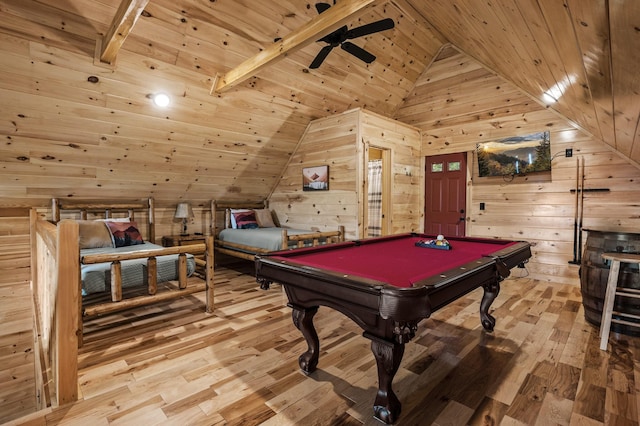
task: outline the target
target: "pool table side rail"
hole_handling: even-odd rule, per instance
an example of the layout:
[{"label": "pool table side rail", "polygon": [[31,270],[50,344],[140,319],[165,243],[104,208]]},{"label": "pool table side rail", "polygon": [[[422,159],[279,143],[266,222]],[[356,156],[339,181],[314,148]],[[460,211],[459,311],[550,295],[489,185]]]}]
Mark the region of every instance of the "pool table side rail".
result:
[{"label": "pool table side rail", "polygon": [[[435,239],[436,235],[416,233],[411,233],[397,234],[385,236],[339,242],[331,245],[332,250],[356,246],[380,243],[386,241],[388,241],[410,237],[426,239]],[[320,252],[327,250],[327,246],[315,246],[311,247],[296,248],[270,252],[267,254],[258,254],[261,258],[264,256],[271,256],[292,257]],[[448,237],[448,241],[454,241],[461,240],[469,242],[475,242],[498,245],[505,245],[513,242],[507,240],[477,237]]]},{"label": "pool table side rail", "polygon": [[[375,334],[388,338],[392,338],[393,332],[385,322],[381,322],[376,319],[379,314],[380,296],[384,283],[355,276],[347,276],[311,267],[298,265],[266,258],[256,261],[256,277],[283,285],[289,300],[288,305],[293,308],[298,307],[325,306],[343,313],[364,329],[369,330],[376,329]],[[404,310],[411,320],[419,320],[429,315],[428,306],[428,297],[426,288],[404,290],[411,290],[410,297],[403,297],[410,306],[408,310]],[[323,288],[322,292],[316,291],[319,287]]]},{"label": "pool table side rail", "polygon": [[527,262],[531,255],[529,243],[519,242],[514,245],[494,253],[492,257],[484,257],[477,261],[458,267],[414,284],[427,289],[431,312],[435,311],[477,288],[493,283],[498,283],[507,276],[500,276],[495,262],[502,261],[509,271],[513,268]]},{"label": "pool table side rail", "polygon": [[477,260],[455,267],[443,272],[413,283],[413,287],[437,287],[447,285],[458,276],[466,273],[470,273],[479,269],[494,266],[498,260],[502,261],[509,270],[519,265],[526,263],[531,256],[530,244],[526,242],[518,242],[505,248],[494,252],[489,255],[484,255]]}]

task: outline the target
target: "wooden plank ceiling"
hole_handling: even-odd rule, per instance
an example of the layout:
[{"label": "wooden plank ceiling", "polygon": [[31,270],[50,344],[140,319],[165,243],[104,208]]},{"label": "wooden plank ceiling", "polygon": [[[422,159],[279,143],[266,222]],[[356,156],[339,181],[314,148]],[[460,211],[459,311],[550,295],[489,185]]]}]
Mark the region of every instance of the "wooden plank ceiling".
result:
[{"label": "wooden plank ceiling", "polygon": [[[0,0],[0,98],[0,133],[9,140],[0,150],[4,173],[1,197],[27,200],[53,196],[155,196],[161,206],[181,200],[265,197],[278,180],[307,124],[314,119],[360,107],[419,126],[434,125],[420,118],[419,106],[410,105],[414,114],[398,114],[412,97],[416,83],[445,46],[452,46],[513,84],[534,101],[549,108],[634,161],[640,164],[640,80],[636,71],[640,61],[640,3],[636,0],[466,0],[444,1],[404,0],[340,0],[320,16],[313,1],[281,0]],[[334,48],[318,69],[308,67],[325,43],[316,41],[344,23],[351,28],[386,18],[394,19],[395,28],[351,40],[378,58],[368,65],[340,48]],[[151,104],[149,94],[167,92],[173,102],[163,110]]]}]

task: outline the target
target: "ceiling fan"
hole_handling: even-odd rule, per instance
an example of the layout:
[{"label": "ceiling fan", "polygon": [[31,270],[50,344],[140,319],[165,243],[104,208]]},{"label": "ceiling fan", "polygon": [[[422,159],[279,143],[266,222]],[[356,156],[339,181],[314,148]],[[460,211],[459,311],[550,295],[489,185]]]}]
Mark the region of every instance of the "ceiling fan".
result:
[{"label": "ceiling fan", "polygon": [[[395,22],[390,18],[386,18],[372,23],[363,25],[349,30],[346,25],[329,34],[319,40],[329,44],[322,48],[308,68],[314,69],[319,67],[333,48],[339,46],[344,50],[360,59],[366,63],[372,63],[376,58],[374,55],[347,40],[356,38],[393,28]],[[332,6],[327,3],[315,3],[318,13],[322,13]]]}]

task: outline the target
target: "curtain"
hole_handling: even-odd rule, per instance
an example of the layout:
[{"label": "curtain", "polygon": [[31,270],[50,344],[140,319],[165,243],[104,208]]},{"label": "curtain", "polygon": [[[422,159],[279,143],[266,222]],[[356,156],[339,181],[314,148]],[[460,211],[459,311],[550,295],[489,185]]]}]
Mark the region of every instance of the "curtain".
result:
[{"label": "curtain", "polygon": [[382,232],[381,226],[382,218],[382,160],[372,160],[368,162],[368,237],[380,236]]}]

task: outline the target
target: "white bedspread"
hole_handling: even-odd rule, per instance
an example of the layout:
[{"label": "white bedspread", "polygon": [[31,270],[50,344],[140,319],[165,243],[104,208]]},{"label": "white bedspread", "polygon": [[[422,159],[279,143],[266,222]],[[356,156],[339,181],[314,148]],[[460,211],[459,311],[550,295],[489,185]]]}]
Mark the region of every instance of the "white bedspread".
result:
[{"label": "white bedspread", "polygon": [[[81,265],[82,292],[83,296],[94,293],[106,291],[110,285],[110,263],[102,263],[98,264]],[[147,286],[147,258],[121,261],[122,271],[122,287]],[[173,255],[157,256],[157,271],[158,283],[178,279],[178,254]],[[143,250],[160,249],[164,247],[156,244],[145,242],[144,244],[114,248],[97,248],[81,250],[81,256],[92,254],[121,253]],[[187,276],[192,275],[195,270],[195,262],[192,255],[187,254]]]},{"label": "white bedspread", "polygon": [[[270,227],[268,228],[240,229],[234,229],[228,228],[221,231],[217,239],[224,241],[272,251],[282,250],[282,228],[276,227]],[[287,229],[288,235],[306,234],[312,232],[308,230]]]}]

